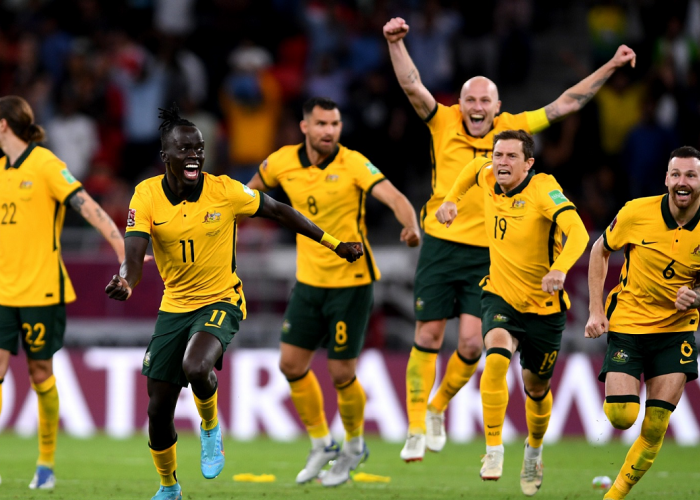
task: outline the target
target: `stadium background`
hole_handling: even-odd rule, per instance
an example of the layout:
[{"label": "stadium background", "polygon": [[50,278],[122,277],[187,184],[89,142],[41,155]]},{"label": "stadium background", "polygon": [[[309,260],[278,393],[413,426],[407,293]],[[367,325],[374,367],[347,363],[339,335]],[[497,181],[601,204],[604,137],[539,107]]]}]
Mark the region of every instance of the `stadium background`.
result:
[{"label": "stadium background", "polygon": [[[594,241],[627,198],[661,193],[668,152],[683,144],[700,147],[700,1],[604,1],[504,0],[489,2],[397,0],[317,1],[287,0],[6,0],[0,4],[0,95],[19,94],[28,99],[48,134],[48,144],[121,227],[134,185],[144,178],[164,172],[159,160],[158,107],[175,101],[203,132],[207,146],[206,171],[248,181],[263,158],[280,146],[303,140],[298,128],[301,104],[310,95],[327,95],[339,103],[345,124],[341,143],[368,156],[419,210],[430,194],[429,134],[395,81],[381,29],[391,16],[405,17],[412,29],[405,41],[426,85],[441,103],[453,104],[464,79],[480,73],[498,83],[503,111],[516,112],[541,108],[611,57],[620,43],[631,45],[638,54],[636,69],[621,69],[583,110],[537,136],[536,171],[553,173],[576,204]],[[70,434],[87,435],[103,427],[109,435],[123,436],[144,430],[146,387],[138,373],[144,348],[152,331],[163,285],[154,266],[148,266],[133,299],[126,303],[109,302],[102,290],[118,267],[102,238],[70,211],[63,236],[64,258],[79,297],[70,307],[65,349],[56,358],[63,426]],[[234,342],[222,380],[222,420],[232,435],[243,440],[264,432],[278,439],[292,439],[303,431],[285,396],[286,386],[276,368],[276,350],[282,313],[294,280],[293,235],[263,220],[248,220],[240,226],[238,246],[239,275],[243,278],[249,314]],[[376,285],[376,301],[359,373],[369,393],[368,428],[389,440],[401,440],[405,431],[403,374],[413,335],[412,280],[418,253],[398,244],[399,228],[389,209],[368,201],[369,236],[384,278]],[[566,278],[572,304],[554,385],[556,400],[549,440],[567,433],[607,440],[613,435],[602,413],[602,386],[594,380],[606,342],[583,339],[588,302],[586,254]],[[0,427],[33,434],[36,415],[21,356],[13,361],[6,382]],[[472,382],[451,406],[447,421],[451,438],[462,441],[480,437],[479,392]],[[682,444],[700,443],[700,384],[692,383],[671,422],[685,427]],[[179,427],[198,426],[189,394],[183,392]],[[514,403],[509,411],[511,437],[526,430],[521,404]],[[456,323],[450,322],[443,352],[449,355],[456,345]],[[608,289],[616,282],[621,256],[615,255],[608,278]],[[328,414],[335,415],[331,384],[324,381]],[[514,400],[520,397],[519,374],[509,383]]]}]

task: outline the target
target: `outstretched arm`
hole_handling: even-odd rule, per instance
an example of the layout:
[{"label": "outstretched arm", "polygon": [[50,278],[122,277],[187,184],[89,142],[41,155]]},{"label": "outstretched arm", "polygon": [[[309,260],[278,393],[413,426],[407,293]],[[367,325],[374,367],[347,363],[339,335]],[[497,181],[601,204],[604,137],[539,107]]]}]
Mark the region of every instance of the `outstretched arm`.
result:
[{"label": "outstretched arm", "polygon": [[636,63],[636,55],[634,51],[625,45],[621,45],[612,59],[606,63],[593,73],[572,87],[567,90],[556,100],[545,107],[546,115],[550,123],[562,119],[572,113],[579,111],[585,104],[589,102],[608,79],[617,69],[629,63],[634,67]]},{"label": "outstretched arm", "polygon": [[141,278],[144,259],[148,243],[148,239],[138,236],[125,238],[125,246],[126,256],[121,266],[119,276],[114,275],[112,279],[108,284],[105,290],[109,297],[113,299],[122,301],[126,300],[131,296],[132,290],[139,282]]},{"label": "outstretched arm", "polygon": [[370,194],[387,206],[392,209],[396,218],[403,226],[400,237],[400,241],[405,242],[408,247],[417,247],[420,243],[420,232],[417,217],[414,208],[406,197],[389,181],[385,179],[373,187]]},{"label": "outstretched arm", "polygon": [[114,250],[120,263],[124,261],[125,255],[124,244],[124,240],[120,232],[113,221],[85,190],[80,190],[71,197],[69,201],[70,205],[108,241]]},{"label": "outstretched arm", "polygon": [[326,233],[315,224],[289,205],[278,202],[264,193],[259,193],[263,197],[261,210],[255,214],[257,216],[273,220],[297,233],[305,236],[324,245],[332,250],[340,257],[352,263],[364,254],[361,243],[357,242],[341,242],[332,236]]},{"label": "outstretched arm", "polygon": [[249,188],[264,192],[268,191],[268,187],[263,182],[259,172],[256,172],[249,182],[246,184]]},{"label": "outstretched arm", "polygon": [[388,43],[389,52],[393,67],[399,83],[413,107],[421,119],[426,119],[434,110],[437,104],[435,99],[421,81],[419,73],[406,48],[403,40],[410,28],[403,18],[393,18],[384,25],[383,33]]},{"label": "outstretched arm", "polygon": [[609,322],[605,314],[603,301],[604,285],[607,274],[609,257],[611,252],[605,248],[603,235],[594,244],[591,248],[588,275],[589,297],[589,318],[585,328],[585,338],[596,338],[607,332],[609,327]]}]

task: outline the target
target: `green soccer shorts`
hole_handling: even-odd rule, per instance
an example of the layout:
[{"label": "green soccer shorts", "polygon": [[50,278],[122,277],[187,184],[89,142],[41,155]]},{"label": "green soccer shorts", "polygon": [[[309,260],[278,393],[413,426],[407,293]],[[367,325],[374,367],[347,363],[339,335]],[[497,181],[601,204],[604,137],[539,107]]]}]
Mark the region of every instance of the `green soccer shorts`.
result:
[{"label": "green soccer shorts", "polygon": [[50,359],[63,345],[66,323],[66,309],[64,304],[35,307],[18,307],[0,306],[0,348],[17,355],[20,337],[24,351],[29,359],[42,360]]}]

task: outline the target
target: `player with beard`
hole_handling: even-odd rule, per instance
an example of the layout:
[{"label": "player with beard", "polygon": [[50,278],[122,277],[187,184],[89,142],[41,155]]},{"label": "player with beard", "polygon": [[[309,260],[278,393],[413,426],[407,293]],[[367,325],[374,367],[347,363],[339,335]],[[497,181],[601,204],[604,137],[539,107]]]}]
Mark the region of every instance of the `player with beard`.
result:
[{"label": "player with beard", "polygon": [[221,369],[223,354],[246,315],[246,306],[241,281],[236,274],[236,224],[241,217],[254,216],[272,219],[300,234],[333,250],[336,255],[322,248],[320,254],[355,262],[362,254],[361,243],[341,243],[289,206],[278,202],[226,176],[215,176],[202,172],[205,156],[203,136],[195,125],[179,116],[177,106],[161,112],[161,157],[167,172],[139,183],[130,202],[125,240],[126,258],[118,276],[114,276],[106,288],[109,298],[126,301],[141,278],[143,258],[150,239],[153,244],[154,254],[165,288],[153,335],[144,358],[142,372],[147,377],[149,428],[149,445],[156,468],[161,478],[161,486],[152,500],[179,500],[183,496],[176,475],[176,432],[173,420],[175,408],[181,389],[191,384],[195,402],[201,418],[201,472],[207,480],[216,477],[224,468],[224,452],[217,410],[217,378],[212,369]]},{"label": "player with beard", "polygon": [[[672,151],[666,175],[668,194],[632,200],[624,206],[591,250],[589,270],[590,316],[585,329],[585,337],[596,338],[607,332],[607,353],[598,379],[605,384],[604,411],[615,429],[627,429],[635,423],[640,407],[640,376],[644,374],[646,389],[645,415],[639,436],[630,449],[614,483],[603,498],[613,500],[622,500],[651,467],[662,445],[671,414],[680,400],[685,384],[698,378],[697,350],[694,333],[699,325],[700,288],[697,284],[700,261],[700,151],[687,145]],[[624,248],[625,256],[618,285],[608,295],[605,307],[602,300],[610,253]]]},{"label": "player with beard", "polygon": [[[264,161],[248,186],[260,190],[281,186],[297,210],[342,238],[363,241],[366,259],[352,266],[328,258],[302,238],[297,238],[297,280],[285,314],[282,328],[280,369],[290,383],[292,400],[311,438],[312,448],[304,468],[295,480],[302,483],[315,479],[330,460],[336,459],[334,465],[322,478],[323,486],[336,486],[348,480],[351,472],[368,454],[363,438],[365,394],[355,372],[372,308],[374,283],[380,276],[367,241],[364,218],[366,196],[370,194],[390,208],[403,227],[399,239],[412,248],[421,242],[416,214],[410,203],[365,156],[339,144],[342,127],[341,115],[336,104],[328,98],[311,98],[303,106],[303,119],[300,125],[306,139],[302,144],[286,146],[272,154]],[[315,349],[320,346],[327,347],[329,371],[337,392],[339,413],[345,430],[345,442],[341,450],[331,437],[324,412],[324,404],[319,384],[310,366]]]},{"label": "player with beard", "polygon": [[[472,77],[462,86],[458,104],[447,106],[439,104],[423,83],[403,41],[410,28],[402,18],[394,18],[385,24],[383,30],[397,79],[419,117],[426,123],[431,133],[432,195],[420,213],[425,236],[415,276],[414,292],[416,323],[414,342],[406,369],[407,410],[409,425],[406,443],[399,456],[407,462],[422,460],[426,447],[432,451],[441,451],[446,441],[444,414],[450,400],[468,381],[475,372],[482,353],[480,290],[478,283],[489,271],[489,255],[484,220],[484,201],[478,187],[471,190],[460,200],[459,211],[468,215],[459,218],[449,231],[432,216],[441,204],[463,167],[477,157],[491,158],[495,135],[507,129],[521,129],[532,134],[540,132],[552,123],[580,110],[596,93],[616,69],[630,63],[634,66],[636,54],[623,44],[611,60],[586,78],[567,90],[546,107],[518,114],[500,113],[501,104],[496,84],[483,76]],[[437,354],[442,345],[447,318],[459,317],[459,336],[457,349],[449,360],[441,383],[433,398],[427,402],[435,380]]]}]

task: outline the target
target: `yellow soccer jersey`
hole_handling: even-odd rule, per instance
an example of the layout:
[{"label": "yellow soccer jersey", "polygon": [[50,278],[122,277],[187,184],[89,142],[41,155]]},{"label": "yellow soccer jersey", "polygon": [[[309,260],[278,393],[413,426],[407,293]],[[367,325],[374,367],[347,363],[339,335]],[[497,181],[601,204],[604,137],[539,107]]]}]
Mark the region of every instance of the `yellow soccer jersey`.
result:
[{"label": "yellow soccer jersey", "polygon": [[610,293],[606,302],[606,313],[610,323],[610,331],[629,334],[638,334],[695,331],[698,326],[698,309],[693,309],[683,312],[677,310],[674,305],[677,291],[683,285],[693,288],[696,284],[700,267],[700,210],[684,227],[679,227],[670,212],[668,195],[649,197],[632,200],[624,206],[604,233],[605,247],[612,252],[624,248],[625,262],[621,270],[619,283]]},{"label": "yellow soccer jersey", "polygon": [[164,175],[153,177],[138,184],[129,207],[126,237],[138,236],[152,239],[155,260],[165,285],[165,289],[160,310],[177,313],[191,311],[215,302],[224,301],[239,305],[245,318],[246,312],[241,280],[236,276],[236,217],[256,215],[263,206],[262,194],[226,176],[215,176],[202,172],[197,189],[185,200],[178,199],[168,185]]},{"label": "yellow soccer jersey", "polygon": [[0,305],[14,307],[46,306],[73,302],[76,296],[61,257],[60,237],[66,212],[66,204],[72,194],[82,189],[82,184],[72,176],[65,164],[46,148],[30,143],[27,149],[12,166],[6,157],[0,158],[0,262],[3,268],[0,274]]},{"label": "yellow soccer jersey", "polygon": [[[556,269],[566,273],[585,249],[586,242],[576,243],[562,260],[558,258],[562,252],[562,221],[566,218],[565,228],[575,224],[583,225],[578,216],[567,218],[567,211],[575,211],[575,207],[563,194],[560,186],[550,174],[535,174],[531,169],[527,178],[516,188],[505,194],[497,184],[490,160],[478,158],[472,161],[460,175],[445,201],[457,202],[460,193],[469,193],[469,188],[476,184],[482,187],[486,233],[491,262],[488,276],[482,282],[483,289],[498,295],[520,312],[545,315],[566,311],[570,306],[568,295],[562,290],[553,296],[541,289],[542,279],[550,270]],[[472,215],[458,210],[457,223],[461,217]],[[566,246],[572,243],[571,238]]]},{"label": "yellow soccer jersey", "polygon": [[365,197],[377,183],[386,180],[384,176],[364,155],[340,145],[335,152],[320,165],[311,165],[307,155],[305,144],[284,147],[270,155],[260,166],[259,173],[264,184],[270,188],[281,185],[289,198],[293,207],[328,233],[344,242],[355,241],[363,242],[364,257],[353,263],[348,263],[321,245],[301,235],[297,235],[297,281],[308,285],[327,288],[334,288],[365,285],[380,278],[366,235],[365,214]]},{"label": "yellow soccer jersey", "polygon": [[492,130],[483,137],[471,137],[466,128],[458,105],[447,107],[437,103],[435,111],[425,119],[431,134],[432,184],[432,195],[421,211],[421,224],[426,233],[434,237],[459,243],[482,247],[486,246],[486,238],[483,216],[483,194],[476,188],[463,197],[458,206],[459,212],[471,214],[458,220],[448,229],[438,223],[434,215],[459,174],[469,162],[478,157],[492,158],[493,139],[496,134],[508,129],[522,129],[529,133],[538,133],[549,126],[544,109],[512,115],[508,113],[502,113],[495,117]]}]

